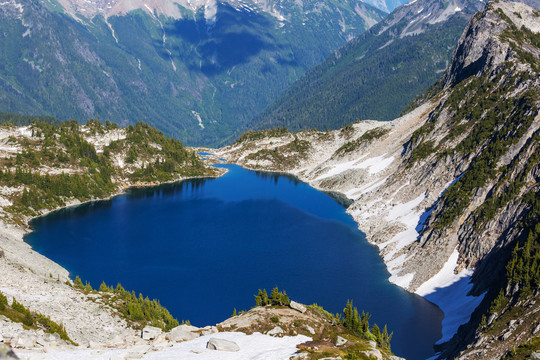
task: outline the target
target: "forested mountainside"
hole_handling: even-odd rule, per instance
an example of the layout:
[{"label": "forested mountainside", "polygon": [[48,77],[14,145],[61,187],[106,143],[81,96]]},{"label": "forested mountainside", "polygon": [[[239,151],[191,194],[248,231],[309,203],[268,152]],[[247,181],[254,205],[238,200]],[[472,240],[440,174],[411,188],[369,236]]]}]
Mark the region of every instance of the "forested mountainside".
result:
[{"label": "forested mountainside", "polygon": [[540,316],[538,299],[540,280],[540,218],[540,150],[540,12],[520,3],[492,2],[471,19],[460,39],[447,71],[442,78],[424,97],[424,103],[403,117],[387,123],[369,121],[350,124],[334,132],[308,131],[292,134],[285,129],[246,133],[233,145],[217,153],[250,168],[291,172],[321,189],[341,192],[354,201],[347,209],[373,244],[377,244],[391,274],[390,281],[426,297],[440,306],[445,314],[440,358],[525,358],[540,348]]},{"label": "forested mountainside", "polygon": [[142,120],[190,144],[209,144],[222,141],[247,122],[308,69],[318,63],[349,39],[375,24],[387,14],[369,5],[351,0],[336,1],[327,4],[316,0],[302,2],[284,1],[272,4],[258,1],[204,2],[157,2],[150,5],[132,1],[118,2],[10,0],[0,4],[0,111],[36,115],[50,115],[63,120],[97,118],[110,120],[124,126]]},{"label": "forested mountainside", "polygon": [[[456,43],[470,17],[484,5],[482,1],[459,0],[444,1],[419,0],[410,2],[396,9],[384,20],[331,55],[321,64],[310,70],[261,113],[254,121],[254,127],[260,129],[283,126],[295,131],[302,129],[335,129],[357,119],[390,120],[398,116],[411,101],[428,89],[442,74],[448,65]],[[531,0],[529,4],[540,8],[540,0]]]},{"label": "forested mountainside", "polygon": [[[183,147],[180,141],[165,136],[159,131],[142,122],[121,129],[113,123],[108,122],[104,125],[96,120],[90,120],[84,125],[80,125],[75,121],[60,123],[45,121],[51,119],[40,117],[35,119],[7,114],[0,114],[1,123],[0,128],[0,212],[7,221],[24,224],[28,218],[68,204],[104,198],[122,191],[126,187],[143,184],[153,184],[196,176],[217,176],[218,170],[205,165],[199,156]],[[19,128],[12,123],[24,124],[31,120],[31,124]]]}]

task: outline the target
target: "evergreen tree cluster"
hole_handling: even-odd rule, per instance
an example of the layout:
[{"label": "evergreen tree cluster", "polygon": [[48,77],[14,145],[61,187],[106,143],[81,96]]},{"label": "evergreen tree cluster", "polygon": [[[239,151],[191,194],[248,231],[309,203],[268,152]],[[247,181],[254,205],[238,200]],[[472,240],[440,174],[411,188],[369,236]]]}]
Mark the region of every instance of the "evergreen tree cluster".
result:
[{"label": "evergreen tree cluster", "polygon": [[[428,122],[414,132],[407,146],[411,149],[408,166],[412,166],[417,161],[432,156],[431,161],[446,161],[450,157],[472,158],[470,165],[460,178],[445,191],[442,197],[445,206],[436,219],[436,228],[442,229],[453,223],[470,203],[477,190],[493,180],[496,184],[484,203],[477,211],[477,229],[491,219],[499,209],[503,207],[521,191],[531,167],[538,163],[538,154],[533,153],[529,162],[523,171],[519,168],[522,164],[518,155],[508,166],[499,166],[501,157],[508,152],[509,148],[518,142],[530,127],[539,111],[537,100],[539,95],[537,90],[533,87],[516,97],[505,96],[531,80],[525,72],[515,71],[512,63],[505,63],[495,76],[486,75],[464,79],[454,87],[444,105],[437,108]],[[452,115],[445,126],[447,134],[437,145],[431,140],[435,125],[443,111]],[[524,147],[525,151],[538,143],[540,134],[533,134]],[[508,181],[519,171],[515,181]]]},{"label": "evergreen tree cluster", "polygon": [[36,329],[40,328],[47,332],[52,334],[54,333],[58,334],[60,338],[73,344],[76,345],[69,337],[63,325],[55,322],[45,315],[31,311],[23,305],[18,302],[13,298],[12,304],[9,305],[7,298],[4,294],[0,292],[0,314],[7,317],[12,321],[22,323],[27,328]]},{"label": "evergreen tree cluster", "polygon": [[[389,333],[386,324],[382,332],[376,323],[371,328],[369,321],[372,315],[363,311],[359,314],[358,309],[354,307],[352,301],[348,300],[343,312],[343,316],[340,314],[332,314],[328,312],[321,307],[315,304],[309,306],[308,308],[313,309],[321,313],[331,322],[335,324],[341,324],[353,334],[365,340],[376,342],[378,347],[389,352],[391,352],[390,343],[393,333]],[[269,297],[266,289],[259,289],[255,299],[256,306],[289,306],[290,300],[285,291],[279,291],[278,287],[274,287]],[[233,315],[236,316],[236,308]]]},{"label": "evergreen tree cluster", "polygon": [[279,126],[286,126],[292,131],[314,128],[325,129],[336,129],[357,119],[393,120],[417,96],[421,94],[440,77],[439,70],[446,67],[455,46],[467,22],[464,17],[454,16],[445,22],[431,26],[428,30],[420,34],[402,37],[396,42],[394,36],[406,26],[405,19],[391,26],[392,30],[383,31],[382,27],[390,25],[384,21],[376,25],[370,30],[349,42],[320,64],[312,68],[299,80],[291,86],[254,119],[254,128],[262,129]]},{"label": "evergreen tree cluster", "polygon": [[[357,139],[347,142],[335,151],[336,154],[342,154],[354,151],[362,146],[367,144],[372,141],[380,138],[387,134],[391,130],[385,129],[381,127],[378,127],[367,131],[363,134]],[[347,131],[348,127],[345,127],[341,129]],[[352,125],[350,125],[350,129],[352,130]]]},{"label": "evergreen tree cluster", "polygon": [[[119,282],[116,287],[109,286],[103,281],[98,289],[100,293],[109,300],[109,305],[115,308],[128,320],[139,325],[141,328],[147,325],[158,327],[165,331],[167,331],[179,325],[178,320],[173,317],[167,309],[160,304],[159,300],[155,299],[151,300],[147,297],[144,297],[140,292],[138,297],[134,291],[130,292],[124,289]],[[78,288],[86,292],[90,292],[94,290],[89,283],[83,284],[82,280],[77,276],[74,281],[74,287]]]},{"label": "evergreen tree cluster", "polygon": [[[185,149],[180,141],[165,135],[155,128],[145,123],[137,122],[136,125],[127,127],[127,135],[126,139],[109,146],[109,150],[113,152],[116,147],[125,148],[129,147],[128,154],[125,162],[132,163],[139,161],[143,162],[143,167],[134,171],[130,176],[131,180],[148,182],[157,181],[169,181],[174,179],[176,175],[189,176],[199,176],[209,174],[209,170],[204,165],[201,159],[194,153]],[[153,161],[147,160],[153,157],[157,158]]]},{"label": "evergreen tree cluster", "polygon": [[[121,175],[111,160],[111,155],[128,150],[128,161],[136,162],[140,158],[145,166],[125,175],[133,181],[161,182],[173,180],[180,176],[201,176],[213,173],[213,169],[209,170],[197,155],[185,149],[180,141],[164,136],[160,131],[142,122],[126,128],[127,139],[111,142],[109,146],[105,147],[103,153],[98,153],[93,145],[84,139],[83,133],[99,136],[116,129],[117,125],[108,121],[104,124],[94,119],[89,119],[84,129],[74,120],[58,124],[44,121],[33,121],[29,128],[32,132],[32,137],[18,139],[14,137],[8,141],[22,147],[22,151],[10,159],[4,160],[0,172],[0,184],[12,187],[24,186],[22,193],[13,199],[13,204],[9,210],[13,214],[36,215],[41,210],[64,206],[67,199],[77,199],[81,201],[106,197],[118,190],[113,178]],[[71,173],[50,174],[37,170],[40,165],[55,168],[77,168],[83,171]],[[157,159],[153,162],[143,160],[151,158]]]},{"label": "evergreen tree cluster", "polygon": [[239,144],[243,142],[250,141],[267,138],[276,137],[281,137],[290,133],[286,127],[279,126],[274,128],[270,129],[256,131],[250,130],[247,131],[242,134],[235,143]]},{"label": "evergreen tree cluster", "polygon": [[290,304],[290,300],[288,296],[285,291],[279,291],[278,287],[274,287],[269,297],[267,293],[266,289],[259,289],[258,293],[255,297],[256,306],[269,306],[267,305],[276,306],[287,306]]},{"label": "evergreen tree cluster", "polygon": [[516,243],[509,261],[506,268],[507,272],[508,282],[512,285],[518,285],[522,292],[527,292],[534,291],[540,287],[540,192],[538,191],[529,197],[531,198],[529,214],[526,221],[529,223],[528,229],[526,228],[527,237],[523,243]]},{"label": "evergreen tree cluster", "polygon": [[388,333],[387,326],[385,325],[382,332],[376,323],[370,328],[369,322],[371,315],[363,311],[360,315],[357,308],[353,306],[353,302],[348,299],[346,306],[343,311],[343,317],[342,322],[343,326],[361,338],[375,341],[379,347],[390,352],[390,342],[393,335]]}]

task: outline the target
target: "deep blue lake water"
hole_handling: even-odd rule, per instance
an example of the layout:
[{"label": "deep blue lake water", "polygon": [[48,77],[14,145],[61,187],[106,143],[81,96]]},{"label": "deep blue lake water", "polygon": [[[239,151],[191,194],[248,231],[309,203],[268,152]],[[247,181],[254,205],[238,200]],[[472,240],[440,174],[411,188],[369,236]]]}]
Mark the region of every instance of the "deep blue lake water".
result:
[{"label": "deep blue lake water", "polygon": [[424,359],[433,354],[432,346],[441,336],[442,312],[434,305],[389,283],[387,271],[375,248],[369,245],[353,220],[334,199],[291,177],[253,172],[234,165],[225,165],[230,171],[219,179],[193,180],[147,189],[136,189],[107,201],[100,201],[58,211],[31,222],[33,230],[25,239],[34,249],[57,262],[97,288],[103,280],[111,286],[120,281],[125,288],[159,300],[180,320],[189,320],[196,326],[212,325],[229,317],[235,308],[242,311],[254,306],[254,296],[261,287],[270,291],[275,285],[286,290],[291,299],[308,304],[317,303],[333,313],[342,312],[347,300],[352,299],[357,307],[371,313],[373,322],[394,332],[392,343],[393,352],[408,359]]}]

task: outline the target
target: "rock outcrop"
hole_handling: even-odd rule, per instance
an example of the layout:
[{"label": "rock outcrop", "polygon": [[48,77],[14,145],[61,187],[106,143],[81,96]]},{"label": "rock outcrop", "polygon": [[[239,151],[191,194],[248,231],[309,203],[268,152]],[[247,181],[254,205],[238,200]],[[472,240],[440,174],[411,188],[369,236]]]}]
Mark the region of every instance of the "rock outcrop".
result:
[{"label": "rock outcrop", "polygon": [[145,326],[142,331],[141,334],[141,338],[145,340],[153,340],[157,338],[162,332],[163,331],[159,328],[151,326]]},{"label": "rock outcrop", "polygon": [[207,346],[207,348],[211,350],[223,351],[236,352],[240,350],[240,347],[234,342],[222,339],[216,338],[212,338],[208,341]]}]

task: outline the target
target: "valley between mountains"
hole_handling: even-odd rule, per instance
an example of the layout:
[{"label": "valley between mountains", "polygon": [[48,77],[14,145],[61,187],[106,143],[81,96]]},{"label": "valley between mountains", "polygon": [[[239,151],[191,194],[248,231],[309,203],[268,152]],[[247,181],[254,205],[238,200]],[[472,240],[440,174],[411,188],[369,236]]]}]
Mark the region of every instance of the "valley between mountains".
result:
[{"label": "valley between mountains", "polygon": [[[119,309],[107,302],[112,290],[96,293],[70,284],[66,270],[33,251],[22,239],[28,219],[56,208],[118,194],[127,186],[155,184],[193,176],[219,176],[208,164],[221,158],[251,169],[292,174],[321,190],[342,194],[348,211],[371,243],[378,247],[390,274],[390,281],[439,305],[445,314],[437,358],[482,359],[528,358],[540,350],[540,304],[537,300],[540,282],[540,200],[539,195],[540,165],[540,12],[521,3],[491,2],[470,20],[441,79],[416,102],[417,108],[390,122],[360,121],[333,131],[308,130],[292,134],[283,128],[245,133],[232,145],[218,149],[205,149],[217,157],[205,163],[189,149],[143,124],[123,129],[92,122],[85,126],[66,123],[53,128],[45,124],[2,128],[1,145],[3,169],[0,203],[4,217],[1,227],[0,291],[36,313],[44,314],[62,326],[77,347],[68,341],[1,317],[2,342],[11,344],[25,358],[69,359],[75,357],[93,359],[195,357],[203,343],[218,331],[249,353],[257,343],[268,357],[279,347],[279,358],[319,358],[323,355],[298,346],[313,335],[308,328],[332,326],[318,309],[309,309],[306,325],[292,337],[247,335],[226,331],[253,325],[260,308],[216,326],[201,329],[181,328],[193,339],[178,344],[171,332],[143,340]],[[392,355],[372,343],[359,342],[359,356],[392,359]],[[62,185],[70,191],[52,192],[24,181],[30,176]],[[292,324],[300,318],[299,311],[284,308],[293,314]],[[79,182],[90,183],[89,192],[81,192]],[[266,332],[275,330],[265,323],[259,330]],[[337,341],[337,336],[338,330],[327,337]],[[329,341],[328,348],[338,348],[337,343]],[[227,322],[235,323],[235,327],[224,328]],[[349,344],[360,340],[350,337]],[[246,352],[244,358],[256,358]]]}]

